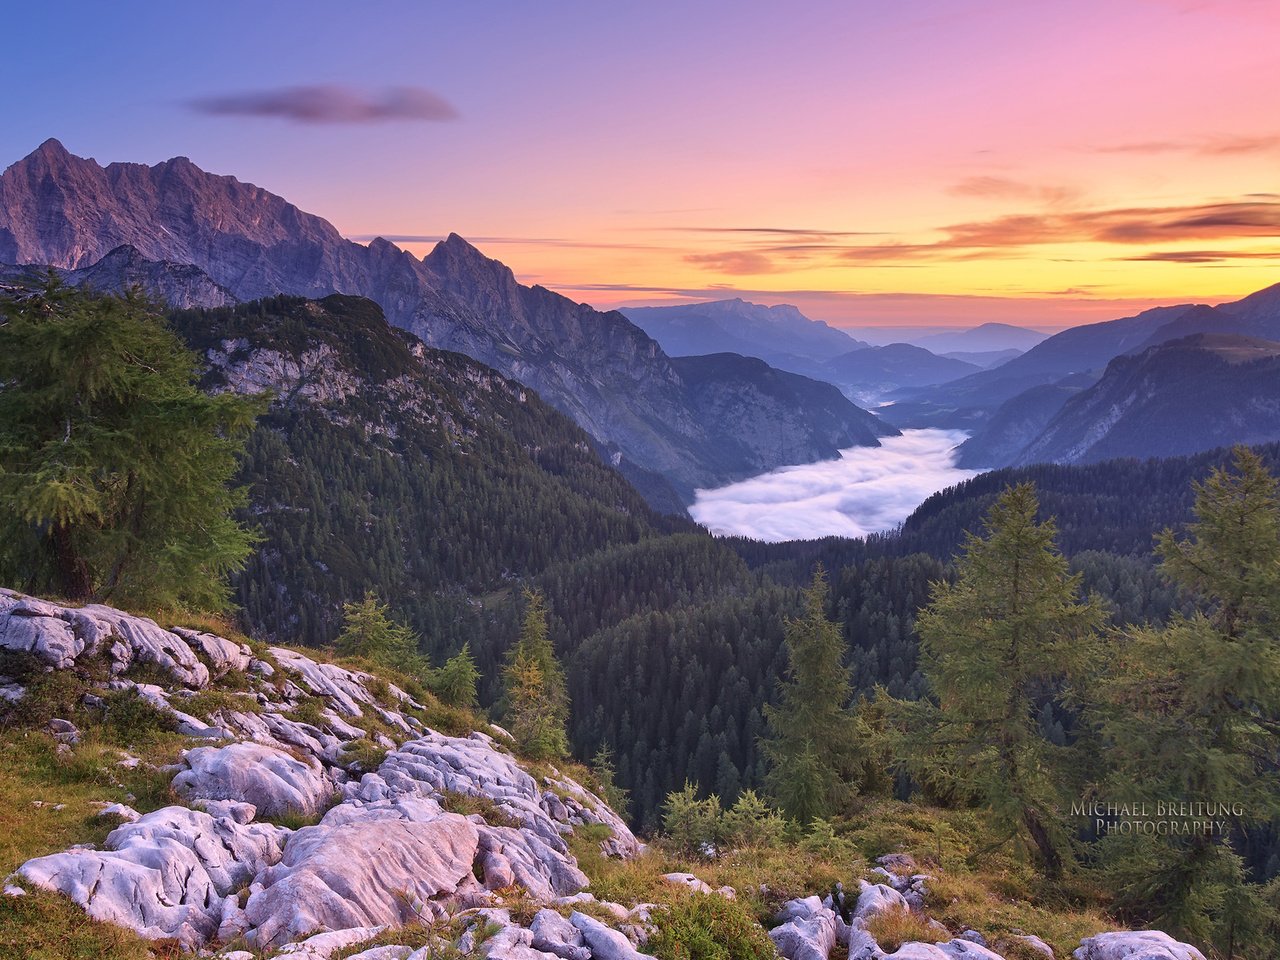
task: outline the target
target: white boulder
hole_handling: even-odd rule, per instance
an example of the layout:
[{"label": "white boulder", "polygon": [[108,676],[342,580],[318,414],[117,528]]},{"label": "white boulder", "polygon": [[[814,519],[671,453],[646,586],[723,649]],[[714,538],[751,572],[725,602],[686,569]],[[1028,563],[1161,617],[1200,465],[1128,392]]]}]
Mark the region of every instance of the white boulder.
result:
[{"label": "white boulder", "polygon": [[1205,960],[1204,955],[1192,945],[1177,941],[1162,931],[1121,931],[1103,933],[1084,939],[1073,953],[1074,960]]},{"label": "white boulder", "polygon": [[363,805],[345,803],[331,809],[318,824],[295,832],[280,862],[258,877],[262,888],[252,893],[245,907],[250,942],[260,950],[277,947],[318,931],[382,925],[397,926],[432,913],[431,900],[454,897],[478,886],[471,870],[480,844],[476,825],[463,816],[447,813],[431,800],[405,798],[397,801]]},{"label": "white boulder", "polygon": [[877,914],[892,911],[906,911],[910,908],[904,896],[889,886],[882,884],[871,884],[864,880],[860,884],[860,892],[854,910],[854,917],[866,919]]},{"label": "white boulder", "polygon": [[236,742],[222,747],[200,747],[187,752],[183,762],[188,766],[173,779],[173,786],[176,792],[188,800],[228,800],[253,804],[261,816],[271,817],[290,812],[312,815],[323,810],[334,794],[335,786],[317,762],[305,763],[279,749],[255,743]]}]

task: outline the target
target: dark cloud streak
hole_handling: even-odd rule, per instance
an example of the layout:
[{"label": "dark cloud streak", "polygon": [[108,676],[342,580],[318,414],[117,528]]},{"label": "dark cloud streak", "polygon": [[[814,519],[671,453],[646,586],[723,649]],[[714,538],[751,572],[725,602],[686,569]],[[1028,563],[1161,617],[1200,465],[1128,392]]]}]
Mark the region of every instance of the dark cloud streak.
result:
[{"label": "dark cloud streak", "polygon": [[278,119],[305,124],[357,124],[396,121],[443,122],[457,119],[459,115],[455,108],[436,93],[419,87],[397,87],[371,94],[340,86],[314,85],[254,91],[201,98],[188,101],[188,107],[196,112],[214,116],[235,116]]}]

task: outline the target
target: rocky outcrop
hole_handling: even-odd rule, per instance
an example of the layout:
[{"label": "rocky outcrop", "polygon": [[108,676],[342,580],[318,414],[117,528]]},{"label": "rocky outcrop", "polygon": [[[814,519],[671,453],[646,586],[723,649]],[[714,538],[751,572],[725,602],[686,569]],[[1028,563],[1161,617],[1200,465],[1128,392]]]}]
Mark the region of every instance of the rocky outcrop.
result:
[{"label": "rocky outcrop", "polygon": [[280,862],[257,877],[243,913],[249,940],[260,949],[277,946],[316,932],[364,926],[399,926],[424,915],[429,919],[445,912],[435,901],[445,899],[454,902],[480,892],[471,870],[480,844],[476,825],[463,816],[446,813],[433,800],[407,799],[370,804],[343,804],[331,810],[319,824],[299,830],[291,839]]},{"label": "rocky outcrop", "polygon": [[67,669],[83,654],[106,656],[113,674],[121,674],[135,663],[148,663],[160,668],[181,684],[194,688],[206,686],[210,678],[208,669],[185,640],[176,633],[163,629],[149,619],[127,615],[101,604],[77,608],[63,607],[0,588],[0,649],[32,654],[54,669]]},{"label": "rocky outcrop", "polygon": [[102,850],[74,849],[29,861],[18,870],[18,877],[38,887],[59,891],[84,907],[91,917],[125,926],[149,938],[175,938],[187,946],[201,945],[216,936],[228,902],[234,904],[234,892],[279,858],[289,830],[252,821],[255,812],[249,805],[210,805],[208,813],[177,806],[166,807],[126,823],[109,834]]},{"label": "rocky outcrop", "polygon": [[[429,730],[419,717],[423,706],[395,686],[287,648],[273,647],[260,657],[246,646],[206,633],[172,629],[104,607],[69,608],[6,591],[0,595],[0,645],[35,657],[48,669],[71,669],[87,659],[109,667],[103,690],[130,691],[169,715],[188,736],[219,738],[219,742],[188,748],[173,778],[173,790],[196,809],[175,805],[140,815],[129,806],[104,806],[103,813],[129,821],[112,832],[101,849],[77,848],[27,861],[12,878],[11,893],[27,885],[66,893],[95,918],[126,926],[149,938],[175,938],[190,947],[242,937],[262,950],[307,940],[295,955],[320,958],[330,941],[343,950],[382,929],[493,903],[516,888],[542,903],[577,894],[588,884],[564,838],[588,823],[610,828],[604,851],[631,855],[642,849],[633,834],[599,797],[559,772],[536,779],[485,733],[455,738]],[[233,672],[245,709],[221,706],[205,719],[183,710],[198,690]],[[369,736],[362,724],[374,723],[389,752],[377,770],[353,778],[345,747]],[[134,682],[121,674],[142,661],[172,676],[170,685]],[[584,960],[581,942],[543,919],[542,934],[561,937],[569,960]],[[322,814],[317,824],[292,831],[259,818]],[[534,960],[533,933],[525,929],[503,955]],[[485,814],[452,814],[444,806],[467,796]],[[305,721],[291,714],[304,702],[311,708]]]}]

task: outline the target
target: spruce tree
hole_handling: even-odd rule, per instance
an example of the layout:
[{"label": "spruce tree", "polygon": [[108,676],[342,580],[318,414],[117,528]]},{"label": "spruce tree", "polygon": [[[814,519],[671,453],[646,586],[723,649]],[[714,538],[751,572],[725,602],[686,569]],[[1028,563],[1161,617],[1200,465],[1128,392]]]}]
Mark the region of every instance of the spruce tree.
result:
[{"label": "spruce tree", "polygon": [[470,650],[470,644],[465,642],[460,651],[446,661],[444,665],[432,674],[430,685],[432,691],[447,705],[462,707],[474,707],[477,702],[477,685],[480,674]]},{"label": "spruce tree", "polygon": [[1228,822],[1226,831],[1159,836],[1109,834],[1101,842],[1103,866],[1120,894],[1120,906],[1137,916],[1194,939],[1215,942],[1224,953],[1248,951],[1249,943],[1266,944],[1278,921],[1274,908],[1276,893],[1248,883],[1245,865],[1229,841],[1280,816],[1280,784],[1276,759],[1280,754],[1280,504],[1276,482],[1253,452],[1237,447],[1231,469],[1217,469],[1195,488],[1195,518],[1181,538],[1166,529],[1156,547],[1162,571],[1193,598],[1196,609],[1190,616],[1174,616],[1166,627],[1129,629],[1103,684],[1098,714],[1112,772],[1108,790],[1134,801],[1206,803],[1229,805],[1225,814],[1201,818]]},{"label": "spruce tree", "polygon": [[256,538],[232,516],[246,502],[243,492],[230,486],[244,442],[265,402],[235,393],[207,394],[197,389],[198,361],[159,316],[156,306],[135,290],[123,296],[99,295],[63,286],[52,274],[41,291],[0,301],[0,554],[0,580],[34,591],[50,591],[70,600],[105,600],[141,606],[222,607],[227,599],[226,575],[242,567]]},{"label": "spruce tree", "polygon": [[552,759],[564,757],[568,752],[567,729],[569,701],[564,673],[556,658],[549,635],[545,603],[540,593],[528,589],[525,593],[526,608],[519,640],[510,650],[503,672],[506,706],[504,720],[523,753],[536,759]]},{"label": "spruce tree", "polygon": [[788,659],[784,682],[780,683],[778,701],[765,707],[768,731],[762,745],[770,766],[765,781],[771,795],[787,815],[805,823],[817,817],[829,816],[840,803],[842,794],[850,789],[860,750],[852,735],[851,717],[847,709],[851,693],[850,669],[845,662],[845,645],[837,625],[827,619],[825,609],[829,586],[824,570],[819,566],[805,595],[805,614],[788,625],[785,641]]},{"label": "spruce tree", "polygon": [[1041,728],[1039,717],[1045,703],[1072,704],[1082,677],[1093,661],[1105,613],[1096,601],[1080,599],[1080,577],[1070,575],[1066,559],[1056,550],[1054,521],[1037,522],[1038,501],[1032,484],[1006,488],[987,514],[983,536],[969,534],[957,565],[956,583],[935,582],[932,597],[917,619],[921,668],[936,704],[909,705],[899,717],[906,729],[907,768],[919,780],[976,800],[989,808],[1003,837],[1020,839],[1033,853],[1045,875],[1060,876],[1068,854],[1070,801],[1077,798],[1082,765],[1074,749],[1054,745]]}]

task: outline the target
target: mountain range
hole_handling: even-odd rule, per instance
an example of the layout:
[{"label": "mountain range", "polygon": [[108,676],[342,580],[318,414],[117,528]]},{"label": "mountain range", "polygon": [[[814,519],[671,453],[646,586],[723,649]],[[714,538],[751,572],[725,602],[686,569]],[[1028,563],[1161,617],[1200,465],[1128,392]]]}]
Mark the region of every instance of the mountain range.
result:
[{"label": "mountain range", "polygon": [[525,384],[584,427],[618,467],[663,508],[689,501],[695,488],[724,484],[780,465],[833,457],[844,447],[870,445],[897,431],[827,388],[772,374],[765,366],[735,367],[731,380],[715,379],[728,369],[720,362],[677,368],[658,343],[618,312],[599,312],[545,289],[520,285],[511,270],[452,234],[421,261],[381,238],[366,246],[344,239],[332,225],[258,186],[205,172],[183,156],[151,166],[133,163],[100,164],[71,154],[57,140],[50,140],[0,175],[0,262],[11,264],[2,277],[31,280],[31,265],[69,270],[69,279],[110,290],[134,282],[179,306],[216,306],[284,293],[312,297],[341,293],[367,297],[380,305],[390,322],[412,332],[430,346],[462,352]]},{"label": "mountain range", "polygon": [[[942,357],[923,347],[899,342],[874,347],[822,322],[809,318],[791,305],[767,306],[734,299],[686,305],[626,308],[621,311],[654,338],[672,356],[725,352],[760,358],[775,367],[838,386],[854,403],[874,403],[883,395],[899,389],[943,383],[979,371],[985,364],[967,362],[962,358]],[[980,336],[974,346],[985,342]]]},{"label": "mountain range", "polygon": [[661,344],[671,356],[681,356],[727,352],[757,357],[784,369],[793,369],[790,365],[804,360],[819,361],[870,345],[822,321],[809,318],[792,305],[767,306],[735,299],[666,306],[622,308],[621,312]]},{"label": "mountain range", "polygon": [[1280,439],[1280,343],[1238,335],[1200,333],[1150,346],[1138,354],[1115,357],[1096,384],[1068,398],[1039,435],[1016,455],[1013,463],[1090,463],[1118,457],[1165,457],[1195,453],[1224,443],[1260,444]]},{"label": "mountain range", "polygon": [[[1266,341],[1280,341],[1280,283],[1233,302],[1213,306],[1190,304],[1155,308],[1130,317],[1067,329],[1002,365],[943,384],[899,391],[878,413],[900,427],[934,426],[967,429],[974,435],[960,448],[959,462],[966,467],[992,467],[1041,459],[1070,461],[1108,456],[1147,456],[1206,449],[1227,442],[1257,442],[1258,438],[1280,436],[1280,422],[1264,423],[1272,404],[1267,379],[1252,377],[1253,367],[1227,364],[1239,379],[1224,374],[1224,356],[1250,352],[1248,348],[1217,338],[1234,336]],[[1199,408],[1179,407],[1187,419],[1185,429],[1171,420],[1175,406],[1159,399],[1176,395],[1201,397]],[[1177,342],[1179,346],[1166,352],[1154,348]],[[1182,430],[1183,438],[1175,443],[1170,434]],[[1123,395],[1123,383],[1138,392]],[[1052,427],[1053,439],[1038,439]],[[1104,395],[1116,405],[1102,404]]]}]

